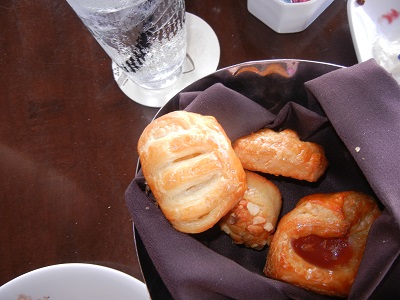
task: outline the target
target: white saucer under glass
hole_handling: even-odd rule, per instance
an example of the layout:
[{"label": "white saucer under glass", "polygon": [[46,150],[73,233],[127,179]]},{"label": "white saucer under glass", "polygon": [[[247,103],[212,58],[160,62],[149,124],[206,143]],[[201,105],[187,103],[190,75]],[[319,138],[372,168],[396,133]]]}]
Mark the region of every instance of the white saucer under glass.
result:
[{"label": "white saucer under glass", "polygon": [[174,84],[166,88],[156,90],[143,88],[128,78],[125,72],[113,62],[112,64],[114,79],[122,91],[132,100],[140,104],[151,107],[161,107],[170,99],[185,87],[199,79],[217,70],[220,57],[220,48],[218,39],[212,28],[202,19],[190,13],[186,13],[187,45],[187,53],[184,65],[183,73]]}]

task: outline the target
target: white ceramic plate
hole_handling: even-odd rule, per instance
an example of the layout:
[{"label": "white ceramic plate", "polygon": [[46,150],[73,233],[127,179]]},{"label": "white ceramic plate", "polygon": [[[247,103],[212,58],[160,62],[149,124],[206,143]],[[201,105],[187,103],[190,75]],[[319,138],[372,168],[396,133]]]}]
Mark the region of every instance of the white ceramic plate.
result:
[{"label": "white ceramic plate", "polygon": [[356,0],[348,0],[347,9],[350,28],[353,41],[357,57],[359,62],[365,61],[371,58],[375,58],[387,71],[391,72],[398,81],[400,76],[400,0],[366,0],[364,5],[359,5]]},{"label": "white ceramic plate", "polygon": [[15,300],[50,300],[54,299],[61,300],[89,300],[87,299],[104,300],[116,299],[120,300],[131,299],[139,300],[150,299],[148,292],[144,283],[122,272],[106,267],[90,264],[73,263],[69,264],[63,264],[46,267],[29,272],[16,278],[0,287],[0,299]]}]

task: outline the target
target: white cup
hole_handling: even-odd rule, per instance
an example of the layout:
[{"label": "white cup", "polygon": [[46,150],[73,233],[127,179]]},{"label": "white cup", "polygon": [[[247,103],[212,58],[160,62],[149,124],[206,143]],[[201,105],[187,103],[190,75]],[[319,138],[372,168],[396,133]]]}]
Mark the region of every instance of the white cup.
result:
[{"label": "white cup", "polygon": [[247,4],[249,12],[251,13],[272,29],[278,33],[293,33],[303,31],[334,1],[332,0],[311,0],[304,2],[292,3],[288,3],[282,0],[248,0]]}]

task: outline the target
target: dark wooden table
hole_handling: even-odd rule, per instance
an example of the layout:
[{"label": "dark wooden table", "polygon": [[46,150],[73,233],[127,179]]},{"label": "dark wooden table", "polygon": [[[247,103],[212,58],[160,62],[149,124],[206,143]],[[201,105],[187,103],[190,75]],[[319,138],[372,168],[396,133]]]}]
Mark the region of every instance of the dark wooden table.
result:
[{"label": "dark wooden table", "polygon": [[[124,191],[134,176],[138,156],[135,149],[140,134],[156,113],[158,109],[141,106],[123,94],[113,79],[110,60],[69,6],[65,0],[2,0],[0,4],[0,249],[0,285],[28,271],[54,264],[73,262],[94,263],[118,269],[142,280],[135,251],[131,218],[125,204]],[[245,0],[186,0],[187,11],[202,18],[216,31],[221,47],[220,68],[251,60],[291,58],[321,61],[347,66],[357,63],[347,20],[346,1],[337,0],[312,24],[304,32],[293,34],[277,34],[248,12]]]}]

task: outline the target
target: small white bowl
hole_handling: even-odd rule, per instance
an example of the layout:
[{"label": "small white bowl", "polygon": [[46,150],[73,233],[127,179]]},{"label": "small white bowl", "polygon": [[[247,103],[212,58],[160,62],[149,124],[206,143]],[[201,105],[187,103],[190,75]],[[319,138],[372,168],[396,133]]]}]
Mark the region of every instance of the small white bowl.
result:
[{"label": "small white bowl", "polygon": [[109,268],[97,265],[76,263],[49,266],[32,271],[16,278],[0,287],[0,299],[19,300],[50,300],[54,299],[61,300],[86,300],[90,299],[101,300],[108,300],[112,299],[125,300],[131,299],[140,300],[150,299],[147,289],[144,283],[122,272]]},{"label": "small white bowl", "polygon": [[249,12],[275,31],[279,33],[293,33],[302,31],[308,27],[334,0],[311,0],[306,2],[292,3],[287,3],[282,0],[248,0],[247,5]]}]

